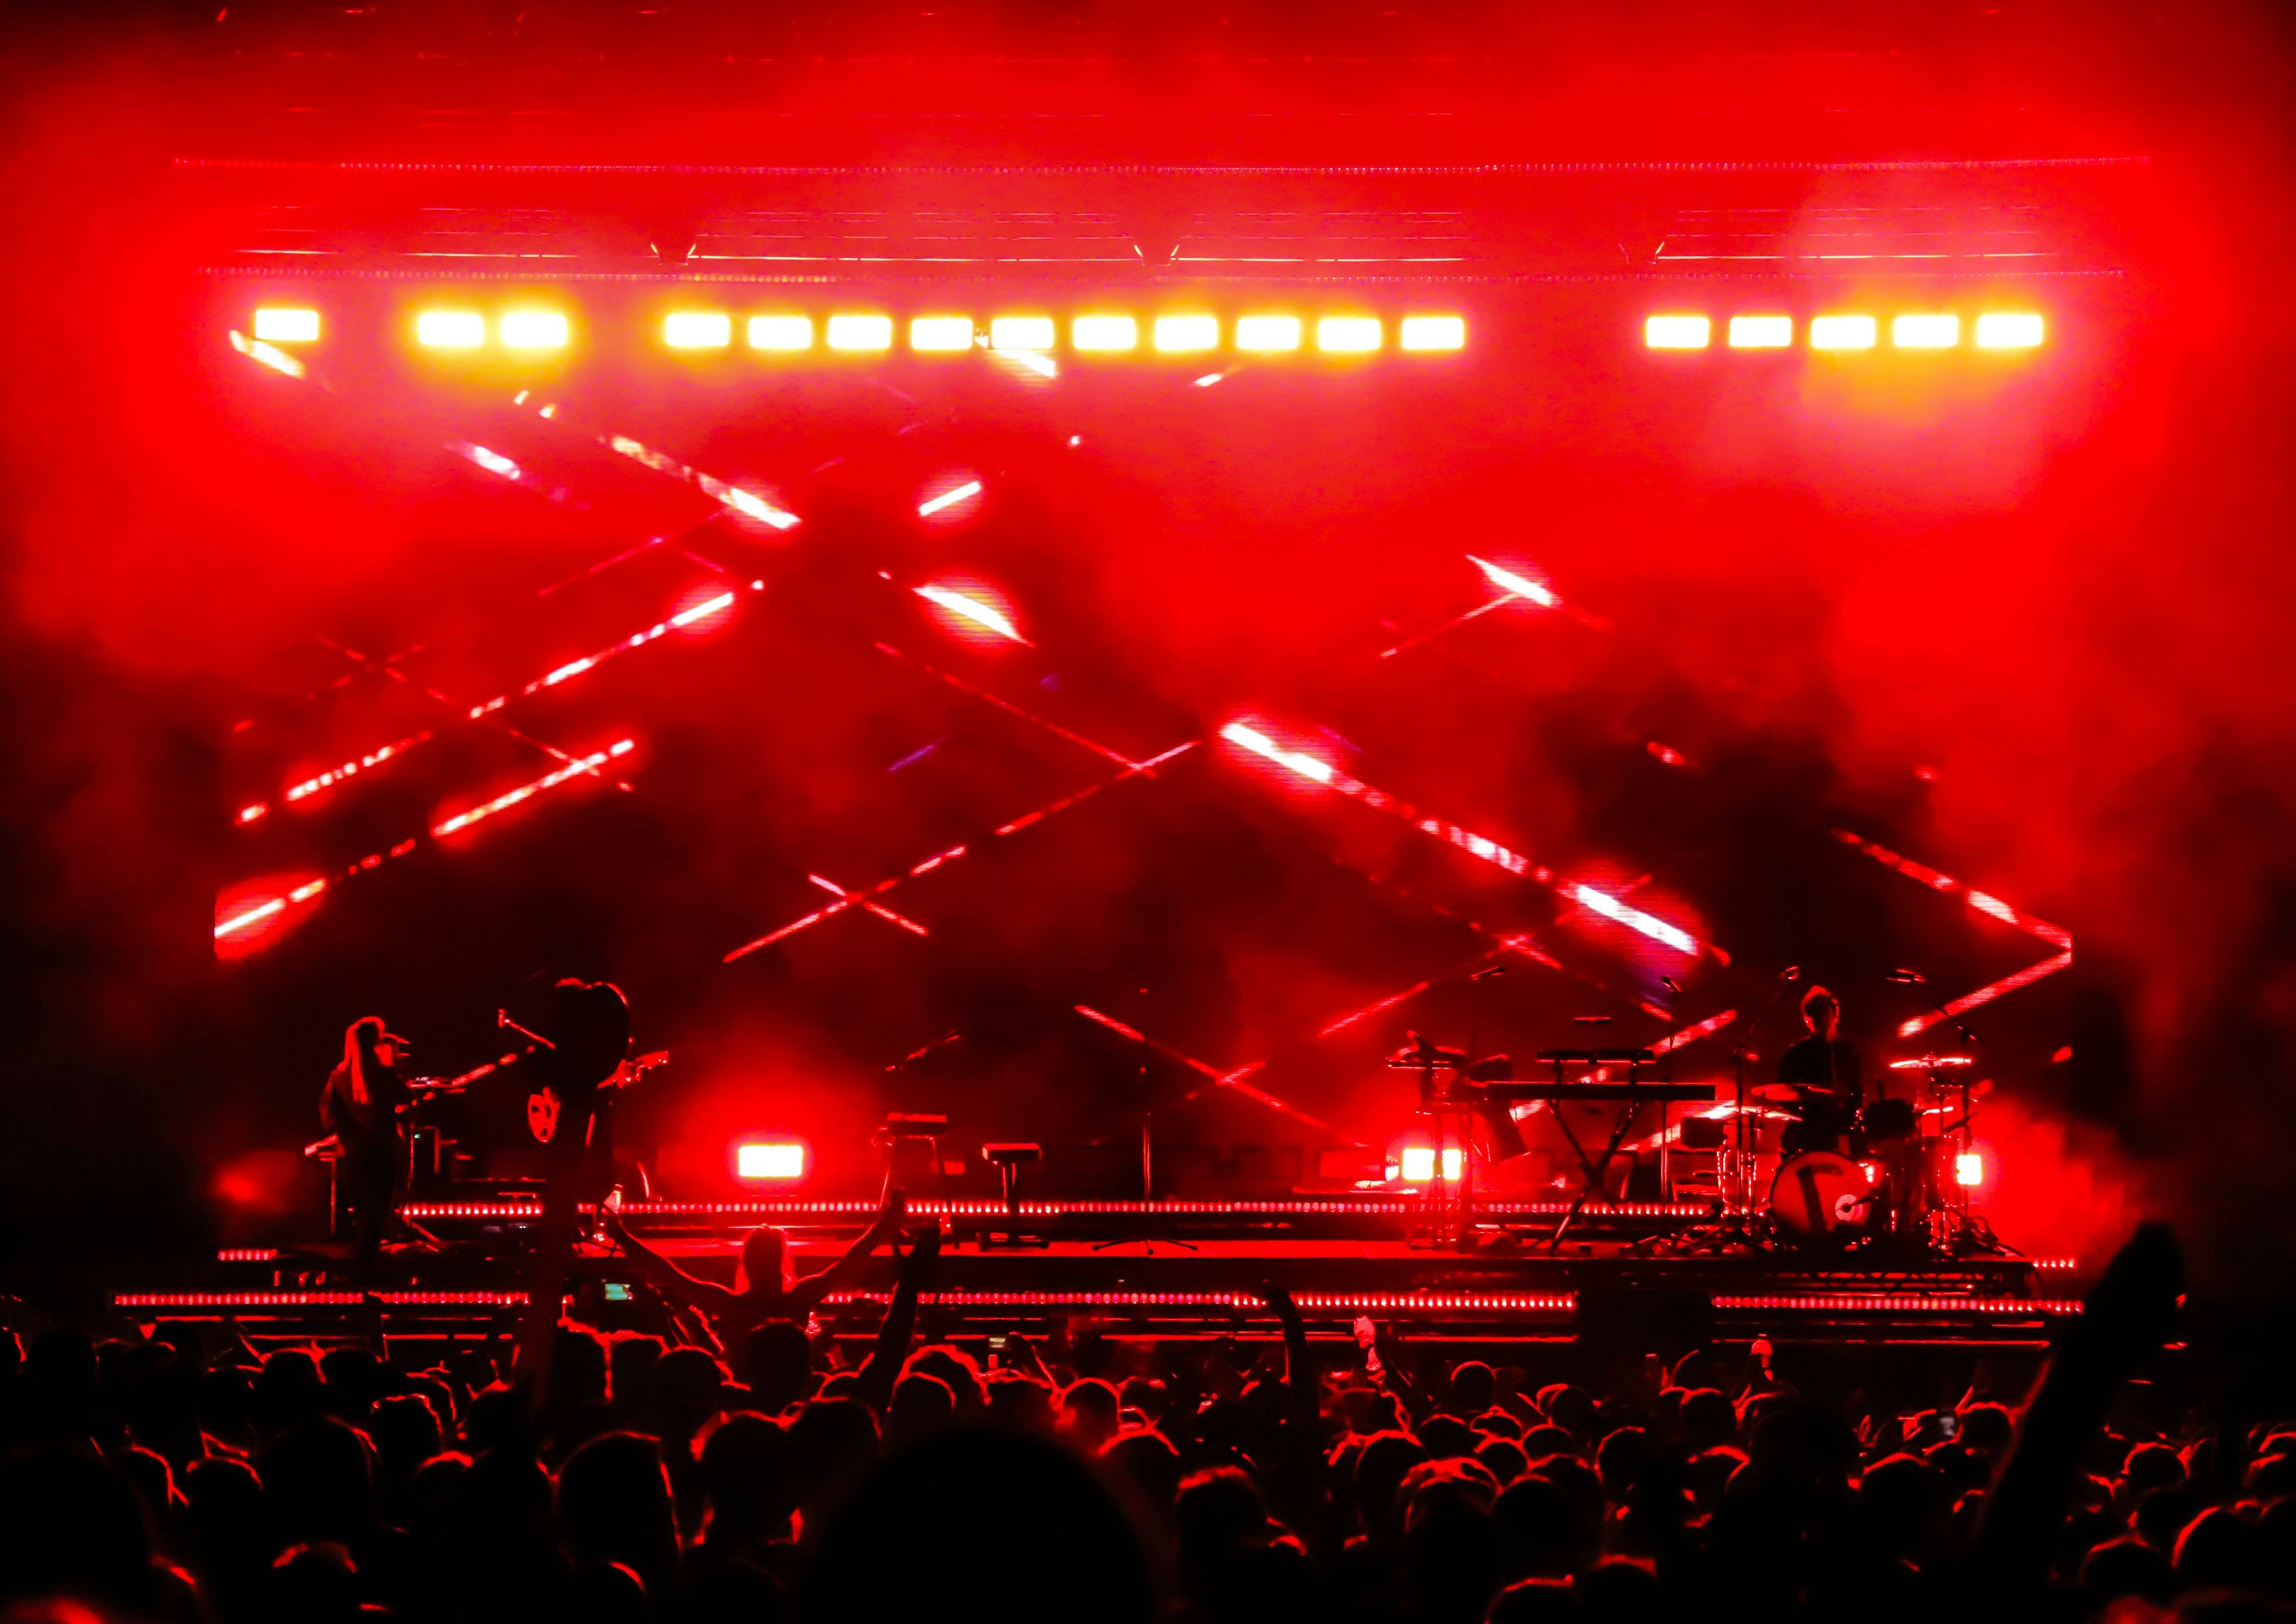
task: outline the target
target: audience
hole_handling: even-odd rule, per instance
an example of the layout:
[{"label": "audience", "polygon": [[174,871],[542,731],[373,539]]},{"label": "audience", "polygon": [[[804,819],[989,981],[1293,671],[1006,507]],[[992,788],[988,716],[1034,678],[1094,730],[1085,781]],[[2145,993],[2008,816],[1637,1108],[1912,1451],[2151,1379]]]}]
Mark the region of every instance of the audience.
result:
[{"label": "audience", "polygon": [[1706,1349],[1671,1365],[1634,1359],[1601,1383],[1551,1381],[1527,1343],[1520,1364],[1424,1360],[1387,1339],[1317,1364],[1288,1297],[1267,1291],[1287,1334],[1280,1360],[1227,1344],[1119,1342],[1076,1326],[1038,1348],[1020,1335],[909,1345],[933,1244],[912,1246],[894,1306],[860,1359],[832,1330],[778,1321],[741,1327],[730,1359],[650,1334],[563,1325],[539,1403],[518,1382],[505,1349],[406,1341],[386,1360],[362,1348],[253,1350],[226,1333],[101,1341],[66,1328],[0,1340],[0,1621],[597,1620],[644,1624],[848,1620],[1416,1624],[2010,1618],[2141,1623],[2284,1618],[2296,1594],[2296,1414],[2237,1428],[2144,1419],[2114,1396],[2164,1329],[2156,1305],[2173,1284],[2173,1248],[2158,1234],[2124,1253],[2033,1391],[1992,1371],[1944,1403],[1907,1404],[1904,1371]]}]

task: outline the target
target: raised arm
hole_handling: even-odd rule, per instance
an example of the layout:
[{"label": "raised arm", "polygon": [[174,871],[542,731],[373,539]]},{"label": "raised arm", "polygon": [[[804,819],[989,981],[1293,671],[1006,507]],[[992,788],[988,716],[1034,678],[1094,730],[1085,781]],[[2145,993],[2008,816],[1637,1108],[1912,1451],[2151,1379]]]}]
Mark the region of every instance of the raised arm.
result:
[{"label": "raised arm", "polygon": [[894,1385],[913,1336],[922,1286],[939,1253],[942,1239],[938,1221],[913,1233],[909,1253],[901,1261],[897,1286],[871,1352],[857,1374],[860,1396],[882,1415],[889,1408]]},{"label": "raised arm", "polygon": [[880,1244],[895,1236],[906,1214],[906,1192],[898,1187],[889,1189],[872,1225],[827,1269],[798,1283],[788,1295],[789,1318],[802,1322],[829,1292],[851,1276],[872,1253]]},{"label": "raised arm", "polygon": [[658,1290],[677,1305],[693,1309],[712,1318],[723,1316],[737,1300],[737,1294],[724,1285],[691,1275],[630,1234],[618,1217],[610,1215],[605,1221],[609,1234]]}]

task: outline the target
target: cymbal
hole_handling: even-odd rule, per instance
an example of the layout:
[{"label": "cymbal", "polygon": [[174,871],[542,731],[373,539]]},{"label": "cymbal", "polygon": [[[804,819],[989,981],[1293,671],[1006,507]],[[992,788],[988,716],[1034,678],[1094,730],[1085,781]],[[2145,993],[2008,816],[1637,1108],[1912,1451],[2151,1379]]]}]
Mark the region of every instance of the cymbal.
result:
[{"label": "cymbal", "polygon": [[1959,1055],[1924,1056],[1923,1057],[1890,1062],[1890,1070],[1920,1070],[1941,1067],[1968,1066],[1977,1063],[1973,1057]]}]

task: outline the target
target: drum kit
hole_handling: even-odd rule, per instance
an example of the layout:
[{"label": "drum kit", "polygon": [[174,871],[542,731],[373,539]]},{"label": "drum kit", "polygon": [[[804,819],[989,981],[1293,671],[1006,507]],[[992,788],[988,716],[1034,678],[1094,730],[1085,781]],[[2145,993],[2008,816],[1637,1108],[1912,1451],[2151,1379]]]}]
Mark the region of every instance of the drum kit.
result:
[{"label": "drum kit", "polygon": [[[1908,1097],[1881,1096],[1866,1103],[1834,1144],[1777,1155],[1762,1204],[1748,1200],[1768,1156],[1751,1134],[1722,1154],[1736,1157],[1735,1178],[1723,1180],[1751,1221],[1742,1226],[1749,1238],[1799,1249],[1823,1250],[1891,1243],[1952,1254],[1998,1249],[1982,1219],[1972,1214],[1963,1170],[1970,1164],[1973,1056],[1929,1054],[1890,1063],[1890,1072],[1914,1073],[1915,1091]],[[1790,1085],[1767,1084],[1750,1089],[1751,1114],[1767,1121],[1796,1121],[1801,1117],[1802,1090]]]}]

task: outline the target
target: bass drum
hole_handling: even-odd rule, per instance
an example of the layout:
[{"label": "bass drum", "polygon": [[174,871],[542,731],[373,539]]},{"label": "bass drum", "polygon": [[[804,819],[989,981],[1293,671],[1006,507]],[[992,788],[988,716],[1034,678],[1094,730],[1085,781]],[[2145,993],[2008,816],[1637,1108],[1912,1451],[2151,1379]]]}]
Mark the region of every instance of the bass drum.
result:
[{"label": "bass drum", "polygon": [[1789,1244],[1816,1247],[1840,1246],[1869,1234],[1875,1226],[1880,1202],[1871,1179],[1858,1163],[1834,1151],[1818,1150],[1790,1158],[1781,1165],[1770,1187],[1770,1214],[1776,1235]]}]

